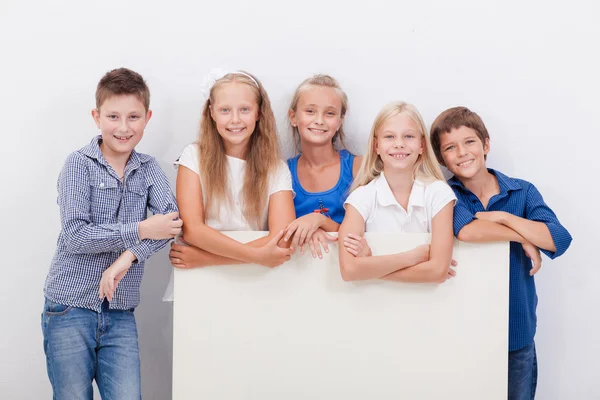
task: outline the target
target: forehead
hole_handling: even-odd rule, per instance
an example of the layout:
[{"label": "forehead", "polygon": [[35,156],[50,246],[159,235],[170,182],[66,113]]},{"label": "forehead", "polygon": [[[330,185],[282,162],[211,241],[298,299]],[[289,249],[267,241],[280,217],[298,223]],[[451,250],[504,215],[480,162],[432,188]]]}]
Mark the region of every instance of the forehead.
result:
[{"label": "forehead", "polygon": [[402,114],[399,114],[394,116],[387,119],[381,126],[378,133],[386,132],[390,132],[399,133],[411,130],[414,131],[419,132],[418,125],[410,118]]},{"label": "forehead", "polygon": [[107,96],[101,104],[99,108],[109,111],[145,111],[145,107],[143,102],[137,95],[133,94],[121,94],[119,95],[113,95]]},{"label": "forehead", "polygon": [[473,138],[480,139],[477,133],[474,129],[463,126],[458,127],[460,128],[454,128],[449,132],[442,133],[440,136],[440,144],[443,145],[448,143],[457,142],[461,141],[468,138]]},{"label": "forehead", "polygon": [[255,92],[248,84],[234,81],[223,83],[216,87],[213,93],[213,99],[215,103],[223,103],[225,102],[230,103],[234,102],[247,103],[257,103]]},{"label": "forehead", "polygon": [[340,95],[336,89],[331,87],[316,85],[308,85],[302,89],[298,101],[298,105],[305,105],[312,104],[324,107],[333,107],[341,109],[342,105],[342,101]]}]

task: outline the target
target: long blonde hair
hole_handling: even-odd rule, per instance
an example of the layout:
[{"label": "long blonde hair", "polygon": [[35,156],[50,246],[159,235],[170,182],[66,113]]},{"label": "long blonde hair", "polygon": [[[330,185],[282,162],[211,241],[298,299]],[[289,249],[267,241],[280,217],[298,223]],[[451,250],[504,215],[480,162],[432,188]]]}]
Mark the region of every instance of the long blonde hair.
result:
[{"label": "long blonde hair", "polygon": [[381,158],[377,153],[375,147],[376,135],[382,127],[384,123],[394,116],[401,115],[411,119],[417,126],[422,136],[422,140],[424,145],[424,152],[418,158],[413,168],[413,179],[418,179],[426,182],[437,180],[444,180],[444,178],[436,158],[430,142],[428,132],[421,116],[417,109],[413,105],[403,102],[393,102],[384,106],[377,116],[374,122],[371,130],[366,152],[356,177],[352,184],[350,191],[367,184],[380,175],[383,170],[383,163]]},{"label": "long blonde hair", "polygon": [[223,139],[219,134],[215,123],[211,116],[210,106],[214,101],[214,92],[227,83],[236,82],[248,85],[254,94],[259,108],[259,117],[254,131],[250,137],[246,154],[246,160],[245,173],[242,192],[242,214],[254,229],[259,230],[263,229],[262,225],[265,215],[265,204],[268,204],[268,191],[269,181],[278,167],[280,158],[280,152],[275,120],[268,95],[258,79],[244,71],[239,71],[243,73],[230,73],[215,82],[203,107],[198,143],[200,160],[200,175],[206,200],[204,204],[205,220],[209,216],[220,218],[220,202],[225,201],[231,206],[231,198],[228,166]]},{"label": "long blonde hair", "polygon": [[[338,81],[334,78],[328,75],[322,74],[317,74],[301,82],[297,88],[292,99],[289,109],[296,113],[298,104],[301,94],[311,86],[319,86],[333,88],[339,96],[341,101],[341,105],[340,116],[342,120],[340,127],[332,138],[332,144],[339,149],[345,149],[346,147],[344,142],[345,136],[343,129],[343,121],[348,109],[348,99],[346,94],[342,89]],[[290,126],[294,143],[294,147],[298,155],[301,151],[300,141],[300,135],[297,127],[292,126],[290,121]]]}]

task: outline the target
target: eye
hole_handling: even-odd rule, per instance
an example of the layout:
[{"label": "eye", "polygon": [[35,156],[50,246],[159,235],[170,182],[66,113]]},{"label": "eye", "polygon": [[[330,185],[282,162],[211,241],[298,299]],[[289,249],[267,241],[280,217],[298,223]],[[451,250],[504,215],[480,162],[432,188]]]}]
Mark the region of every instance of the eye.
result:
[{"label": "eye", "polygon": [[387,134],[389,135],[385,135],[384,138],[387,139],[391,139],[395,136],[391,134]]},{"label": "eye", "polygon": [[118,119],[118,116],[114,114],[111,114],[107,115],[107,118],[111,120],[115,120]]},{"label": "eye", "polygon": [[240,110],[245,113],[246,113],[250,111],[250,108],[248,107],[244,107]]},{"label": "eye", "polygon": [[338,114],[332,111],[331,111],[326,114],[329,116],[335,116]]},{"label": "eye", "polygon": [[131,118],[130,119],[136,120],[140,118],[141,117],[137,115],[133,115],[129,117]]},{"label": "eye", "polygon": [[410,139],[414,138],[415,136],[412,134],[407,134],[406,133],[405,138]]},{"label": "eye", "polygon": [[471,139],[470,139],[466,141],[466,144],[471,144],[475,143],[475,140]]},{"label": "eye", "polygon": [[314,112],[314,110],[312,109],[307,109],[304,111],[308,114],[313,114]]},{"label": "eye", "polygon": [[220,108],[220,112],[224,113],[228,113],[229,112],[229,108],[228,108],[222,107],[224,108]]},{"label": "eye", "polygon": [[454,149],[454,145],[452,145],[447,147],[446,146],[445,151],[448,151]]}]

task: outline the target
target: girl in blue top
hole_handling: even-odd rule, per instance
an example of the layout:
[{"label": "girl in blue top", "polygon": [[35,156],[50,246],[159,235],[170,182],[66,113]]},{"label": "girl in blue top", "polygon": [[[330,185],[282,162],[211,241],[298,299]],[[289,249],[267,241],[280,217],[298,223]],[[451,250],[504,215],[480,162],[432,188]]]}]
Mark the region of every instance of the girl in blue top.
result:
[{"label": "girl in blue top", "polygon": [[296,149],[301,154],[287,160],[292,177],[292,185],[295,193],[294,206],[298,218],[288,225],[284,239],[289,240],[293,237],[293,244],[298,246],[303,254],[304,244],[308,245],[313,256],[322,258],[321,246],[328,253],[328,243],[338,239],[325,232],[337,232],[345,213],[343,206],[344,201],[348,195],[348,190],[361,163],[363,157],[355,156],[345,149],[344,142],[343,122],[347,109],[347,96],[335,79],[327,75],[315,75],[301,83],[296,90],[288,112]]}]

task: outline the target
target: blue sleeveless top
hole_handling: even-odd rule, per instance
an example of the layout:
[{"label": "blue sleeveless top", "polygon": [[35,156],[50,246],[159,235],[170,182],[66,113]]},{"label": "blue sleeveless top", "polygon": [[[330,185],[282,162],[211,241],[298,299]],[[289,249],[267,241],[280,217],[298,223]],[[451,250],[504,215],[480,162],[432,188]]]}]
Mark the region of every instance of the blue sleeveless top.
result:
[{"label": "blue sleeveless top", "polygon": [[339,224],[341,224],[345,214],[343,205],[349,193],[348,192],[353,179],[352,173],[354,157],[351,153],[344,149],[339,151],[340,161],[340,175],[337,184],[329,190],[322,192],[308,192],[301,186],[298,178],[297,167],[300,155],[293,158],[288,159],[287,163],[291,173],[293,189],[295,193],[294,204],[297,218],[313,212],[316,210],[327,208],[329,210],[323,213]]}]

